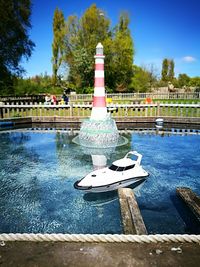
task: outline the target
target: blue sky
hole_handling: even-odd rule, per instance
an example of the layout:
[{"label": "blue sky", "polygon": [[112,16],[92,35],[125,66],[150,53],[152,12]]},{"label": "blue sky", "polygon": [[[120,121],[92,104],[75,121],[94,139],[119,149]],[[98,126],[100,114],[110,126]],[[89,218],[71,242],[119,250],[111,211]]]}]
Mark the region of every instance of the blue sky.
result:
[{"label": "blue sky", "polygon": [[89,0],[32,0],[33,5],[31,18],[32,28],[29,33],[31,39],[36,45],[31,57],[27,62],[23,62],[23,66],[27,72],[26,77],[47,72],[50,76],[52,73],[52,66],[51,62],[52,52],[51,48],[53,37],[52,26],[53,16],[56,6],[63,11],[65,18],[72,14],[76,14],[80,17],[91,4],[96,3],[97,7],[103,9],[111,20],[113,25],[116,25],[121,11],[128,11],[131,20],[130,28],[134,43],[135,49],[134,63],[138,65],[148,67],[153,64],[159,75],[163,58],[170,58],[175,60],[175,72],[176,76],[180,73],[185,73],[192,77],[196,76],[200,76],[200,0],[100,0],[93,1]]}]

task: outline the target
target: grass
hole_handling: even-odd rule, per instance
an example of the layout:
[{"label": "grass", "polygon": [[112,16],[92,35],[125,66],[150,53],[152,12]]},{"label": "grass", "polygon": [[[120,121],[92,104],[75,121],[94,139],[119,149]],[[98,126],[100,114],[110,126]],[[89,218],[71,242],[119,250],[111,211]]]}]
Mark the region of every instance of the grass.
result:
[{"label": "grass", "polygon": [[[153,103],[170,103],[187,104],[195,104],[200,103],[200,99],[153,99]],[[111,103],[108,104],[134,104],[145,103],[145,99],[129,99],[115,100],[113,99]],[[79,101],[77,100],[72,102],[75,104],[90,104],[93,102],[89,101]]]}]

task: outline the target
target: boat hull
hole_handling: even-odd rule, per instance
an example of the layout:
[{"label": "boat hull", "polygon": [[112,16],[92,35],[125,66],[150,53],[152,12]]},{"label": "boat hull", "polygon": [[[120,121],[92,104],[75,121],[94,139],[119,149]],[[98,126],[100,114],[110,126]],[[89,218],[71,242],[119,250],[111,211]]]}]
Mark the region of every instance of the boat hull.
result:
[{"label": "boat hull", "polygon": [[90,187],[79,186],[79,184],[81,180],[74,183],[75,190],[76,189],[81,190],[85,192],[90,192],[97,193],[110,191],[117,190],[119,188],[121,188],[126,187],[135,183],[141,180],[143,180],[149,176],[149,174],[145,175],[147,176],[136,177],[124,180],[118,181],[114,183],[110,184],[106,184],[101,186],[94,186],[96,187],[88,186]]}]

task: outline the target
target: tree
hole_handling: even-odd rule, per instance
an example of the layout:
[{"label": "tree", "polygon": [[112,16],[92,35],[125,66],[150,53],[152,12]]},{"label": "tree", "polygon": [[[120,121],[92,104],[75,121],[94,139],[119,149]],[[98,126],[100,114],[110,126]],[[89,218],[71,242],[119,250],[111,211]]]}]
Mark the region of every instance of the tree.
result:
[{"label": "tree", "polygon": [[162,79],[161,77],[162,81],[167,82],[168,80],[168,76],[169,62],[167,58],[165,58],[162,63]]},{"label": "tree", "polygon": [[53,24],[53,33],[54,35],[52,47],[53,57],[52,56],[53,68],[53,84],[55,84],[56,85],[58,81],[58,71],[64,59],[64,45],[65,27],[65,22],[63,13],[57,7],[54,13]]},{"label": "tree", "polygon": [[146,70],[138,66],[134,65],[133,66],[133,75],[130,86],[130,89],[133,90],[137,92],[146,92],[150,88],[150,84],[151,74]]},{"label": "tree", "polygon": [[94,59],[95,49],[98,42],[102,42],[104,44],[109,35],[109,29],[110,21],[106,17],[104,13],[93,4],[90,8],[88,8],[79,21],[76,16],[70,16],[67,21],[66,47],[66,61],[70,68],[69,75],[69,81],[74,83],[78,88],[92,87],[94,82]]},{"label": "tree", "polygon": [[105,13],[94,4],[88,8],[80,19],[75,16],[69,16],[66,22],[65,33],[65,61],[69,68],[69,76],[68,78],[69,82],[74,84],[76,88],[82,88],[83,92],[85,87],[93,87],[94,81],[94,57],[96,45],[100,42],[102,43],[104,47],[105,61],[106,85],[113,90],[117,87],[118,90],[122,90],[126,89],[131,81],[132,73],[133,53],[133,43],[128,26],[129,24],[129,19],[126,14],[122,14],[116,27],[112,31],[110,28],[110,22]]},{"label": "tree", "polygon": [[13,85],[13,76],[21,74],[24,71],[20,64],[23,57],[27,59],[31,56],[32,51],[35,45],[29,38],[28,31],[31,27],[30,21],[31,9],[31,0],[7,0],[5,1],[1,0],[0,3],[0,66],[0,89],[2,90],[4,87]]},{"label": "tree", "polygon": [[168,81],[172,82],[174,78],[174,65],[175,67],[174,61],[169,59],[165,58],[162,63],[162,74],[161,72],[162,76],[162,81],[166,82],[170,82]]},{"label": "tree", "polygon": [[200,77],[198,76],[190,78],[190,80],[189,85],[193,87],[197,87],[200,88]]},{"label": "tree", "polygon": [[156,87],[157,87],[158,73],[158,71],[156,67],[153,63],[150,64],[146,66],[143,66],[142,69],[146,71],[148,73],[149,79],[149,84],[150,90]]},{"label": "tree", "polygon": [[173,60],[169,60],[169,65],[168,76],[168,80],[172,82],[174,78],[174,65],[175,65]]},{"label": "tree", "polygon": [[179,88],[180,86],[181,88],[185,86],[188,86],[190,81],[190,77],[186,74],[179,74],[178,79]]},{"label": "tree", "polygon": [[110,21],[102,10],[98,9],[96,5],[94,3],[93,5],[87,9],[80,20],[79,39],[80,45],[86,48],[87,48],[88,53],[92,55],[93,57],[95,50],[95,48],[98,42],[102,42],[107,38],[109,33]]},{"label": "tree", "polygon": [[134,51],[133,47],[133,43],[128,26],[129,24],[129,18],[127,14],[123,12],[120,16],[119,22],[116,28],[113,41],[113,50],[112,65],[113,63],[114,72],[115,80],[114,78],[115,83],[114,85],[116,89],[116,91],[123,91],[127,90],[128,87],[131,81],[131,80],[133,73],[132,68]]}]

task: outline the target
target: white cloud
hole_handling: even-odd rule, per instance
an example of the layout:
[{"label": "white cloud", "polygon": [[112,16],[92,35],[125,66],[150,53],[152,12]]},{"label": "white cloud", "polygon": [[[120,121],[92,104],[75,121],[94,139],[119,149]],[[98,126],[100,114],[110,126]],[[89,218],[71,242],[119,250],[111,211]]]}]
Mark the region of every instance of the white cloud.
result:
[{"label": "white cloud", "polygon": [[181,59],[185,62],[189,62],[188,63],[196,61],[196,58],[195,58],[191,56],[186,56]]}]

